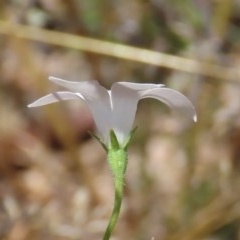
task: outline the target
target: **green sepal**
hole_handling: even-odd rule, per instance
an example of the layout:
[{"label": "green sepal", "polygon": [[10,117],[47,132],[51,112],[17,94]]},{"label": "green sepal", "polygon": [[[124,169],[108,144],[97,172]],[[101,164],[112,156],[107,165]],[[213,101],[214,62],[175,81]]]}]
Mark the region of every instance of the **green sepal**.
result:
[{"label": "green sepal", "polygon": [[119,144],[118,140],[114,131],[112,130],[110,130],[110,142],[111,146],[108,150],[107,155],[108,153],[108,159],[110,167],[115,178],[115,181],[119,182],[119,180],[123,184],[122,180],[123,181],[126,170],[127,164],[127,149],[130,143],[137,128],[136,126],[134,129],[132,129],[128,137],[122,145]]},{"label": "green sepal", "polygon": [[130,132],[129,136],[128,137],[123,144],[122,147],[124,150],[128,150],[127,149],[129,145],[132,140],[134,134],[138,127],[137,126],[133,128]]},{"label": "green sepal", "polygon": [[111,149],[117,150],[120,149],[120,146],[117,138],[115,133],[111,128],[109,135],[110,133],[110,137]]},{"label": "green sepal", "polygon": [[89,135],[95,138],[102,146],[107,153],[108,153],[109,150],[106,144],[103,142],[101,140],[98,136],[93,133],[89,131],[88,130]]}]

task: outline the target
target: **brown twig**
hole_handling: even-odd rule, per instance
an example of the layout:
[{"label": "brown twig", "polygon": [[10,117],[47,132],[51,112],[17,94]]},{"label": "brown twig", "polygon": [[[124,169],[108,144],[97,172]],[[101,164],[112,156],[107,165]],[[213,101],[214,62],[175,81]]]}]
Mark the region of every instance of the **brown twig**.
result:
[{"label": "brown twig", "polygon": [[47,30],[30,26],[26,26],[5,21],[0,21],[0,34],[8,35],[8,36],[43,42],[48,44],[52,44],[84,51],[92,52],[96,54],[101,54],[105,55],[139,62],[173,69],[183,71],[190,73],[199,74],[225,80],[235,80],[239,78],[240,72],[236,67],[227,67],[191,59],[181,57],[163,53],[139,48],[121,44],[104,41],[86,37],[78,36],[70,34]]}]

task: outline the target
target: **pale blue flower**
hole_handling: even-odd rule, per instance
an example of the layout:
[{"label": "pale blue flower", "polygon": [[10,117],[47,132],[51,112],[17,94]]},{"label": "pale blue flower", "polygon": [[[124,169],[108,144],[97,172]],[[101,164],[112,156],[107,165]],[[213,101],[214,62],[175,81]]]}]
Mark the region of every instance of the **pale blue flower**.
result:
[{"label": "pale blue flower", "polygon": [[190,101],[185,96],[174,90],[165,87],[161,84],[148,84],[124,82],[117,82],[112,85],[111,90],[108,90],[100,85],[97,81],[91,80],[92,81],[76,82],[68,81],[53,77],[50,77],[49,80],[68,89],[70,91],[61,91],[47,95],[28,105],[28,107],[36,107],[60,101],[74,99],[85,101],[92,115],[96,125],[100,139],[107,145],[109,144],[109,134],[110,130],[113,130],[120,144],[124,142],[129,135],[133,125],[136,112],[138,101],[145,98],[154,98],[164,103],[173,109],[186,115],[187,118],[190,118],[196,121],[196,113],[194,108]]}]

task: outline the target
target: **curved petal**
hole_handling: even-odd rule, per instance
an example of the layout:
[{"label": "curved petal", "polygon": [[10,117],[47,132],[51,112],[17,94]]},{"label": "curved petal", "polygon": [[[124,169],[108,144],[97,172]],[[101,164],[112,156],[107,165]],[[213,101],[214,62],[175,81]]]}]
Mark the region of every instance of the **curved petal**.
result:
[{"label": "curved petal", "polygon": [[120,85],[130,90],[133,90],[138,92],[139,91],[151,90],[152,89],[164,87],[164,85],[162,84],[156,84],[140,83],[124,82],[117,82],[112,85],[112,89],[115,85]]},{"label": "curved petal", "polygon": [[28,107],[36,107],[45,105],[57,102],[67,100],[78,99],[83,99],[83,97],[79,94],[74,93],[70,92],[63,91],[61,92],[52,93],[43,97],[28,105]]},{"label": "curved petal", "polygon": [[95,98],[98,93],[102,95],[107,95],[107,90],[99,84],[99,82],[95,80],[83,81],[70,81],[54,77],[50,76],[49,79],[50,81],[63,87],[73,92],[78,92],[81,94],[85,97],[91,98]]},{"label": "curved petal", "polygon": [[167,88],[157,88],[159,89],[154,89],[140,92],[140,97],[141,99],[146,98],[153,98],[163,102],[164,103],[174,110],[175,110],[186,115],[187,117],[193,119],[196,123],[197,119],[197,118],[195,110],[191,102],[182,94],[174,90]]},{"label": "curved petal", "polygon": [[107,143],[109,142],[109,133],[112,128],[112,121],[110,97],[108,92],[106,88],[102,87],[97,81],[93,80],[81,82],[76,82],[68,81],[61,79],[53,77],[49,77],[49,80],[70,90],[78,93],[83,97],[87,104],[89,108],[95,122],[98,131],[101,136],[102,140]]},{"label": "curved petal", "polygon": [[111,89],[111,97],[113,121],[114,127],[114,131],[120,143],[123,143],[128,136],[132,128],[137,108],[137,104],[140,98],[140,92],[145,91],[163,86],[164,85],[150,84],[145,84],[125,82],[118,82],[114,83]]},{"label": "curved petal", "polygon": [[112,105],[114,130],[117,136],[118,140],[122,143],[127,137],[132,128],[137,108],[138,100],[145,98],[154,98],[161,101],[166,104],[173,109],[183,113],[195,121],[197,120],[195,109],[189,100],[185,96],[178,92],[174,90],[168,88],[164,88],[162,84],[145,84],[137,83],[121,82],[113,84],[111,91],[111,101]]},{"label": "curved petal", "polygon": [[116,83],[117,84],[114,84],[111,90],[112,113],[113,123],[113,129],[117,137],[118,141],[122,144],[129,134],[133,124],[137,107],[138,98],[135,92],[131,92],[133,91],[121,85]]}]

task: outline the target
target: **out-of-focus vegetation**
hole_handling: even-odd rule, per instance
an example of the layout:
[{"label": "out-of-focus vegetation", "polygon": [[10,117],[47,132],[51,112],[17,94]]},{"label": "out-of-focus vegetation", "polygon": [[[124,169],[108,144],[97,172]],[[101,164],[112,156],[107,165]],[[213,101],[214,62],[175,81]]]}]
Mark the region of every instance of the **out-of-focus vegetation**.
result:
[{"label": "out-of-focus vegetation", "polygon": [[[129,151],[129,162],[125,195],[121,216],[112,239],[165,240],[240,240],[240,76],[238,70],[240,63],[240,4],[238,0],[220,0],[216,1],[198,0],[191,1],[187,0],[112,1],[108,0],[24,0],[1,0],[0,5],[0,239],[15,240],[71,240],[79,239],[90,240],[101,239],[111,212],[113,197],[113,189],[111,175],[106,162],[106,156],[100,145],[87,134],[94,129],[94,123],[88,110],[83,103],[71,101],[35,109],[27,109],[26,105],[41,96],[56,89],[46,78],[50,75],[76,81],[95,79],[108,88],[115,81],[130,81],[148,83],[162,83],[185,94],[197,106],[198,124],[187,123],[156,101],[146,100],[140,102],[136,122],[139,127]],[[104,41],[110,47],[98,52],[102,42],[96,41],[93,50],[77,41],[76,36],[86,37]],[[142,50],[135,48],[132,56],[130,47],[125,51],[112,43],[119,43],[152,51],[144,56]],[[152,64],[151,53],[160,56],[159,63]],[[17,34],[23,32],[24,26],[30,26],[21,38]],[[47,29],[50,35],[46,35],[37,28]],[[61,33],[68,33],[68,43]]]}]

